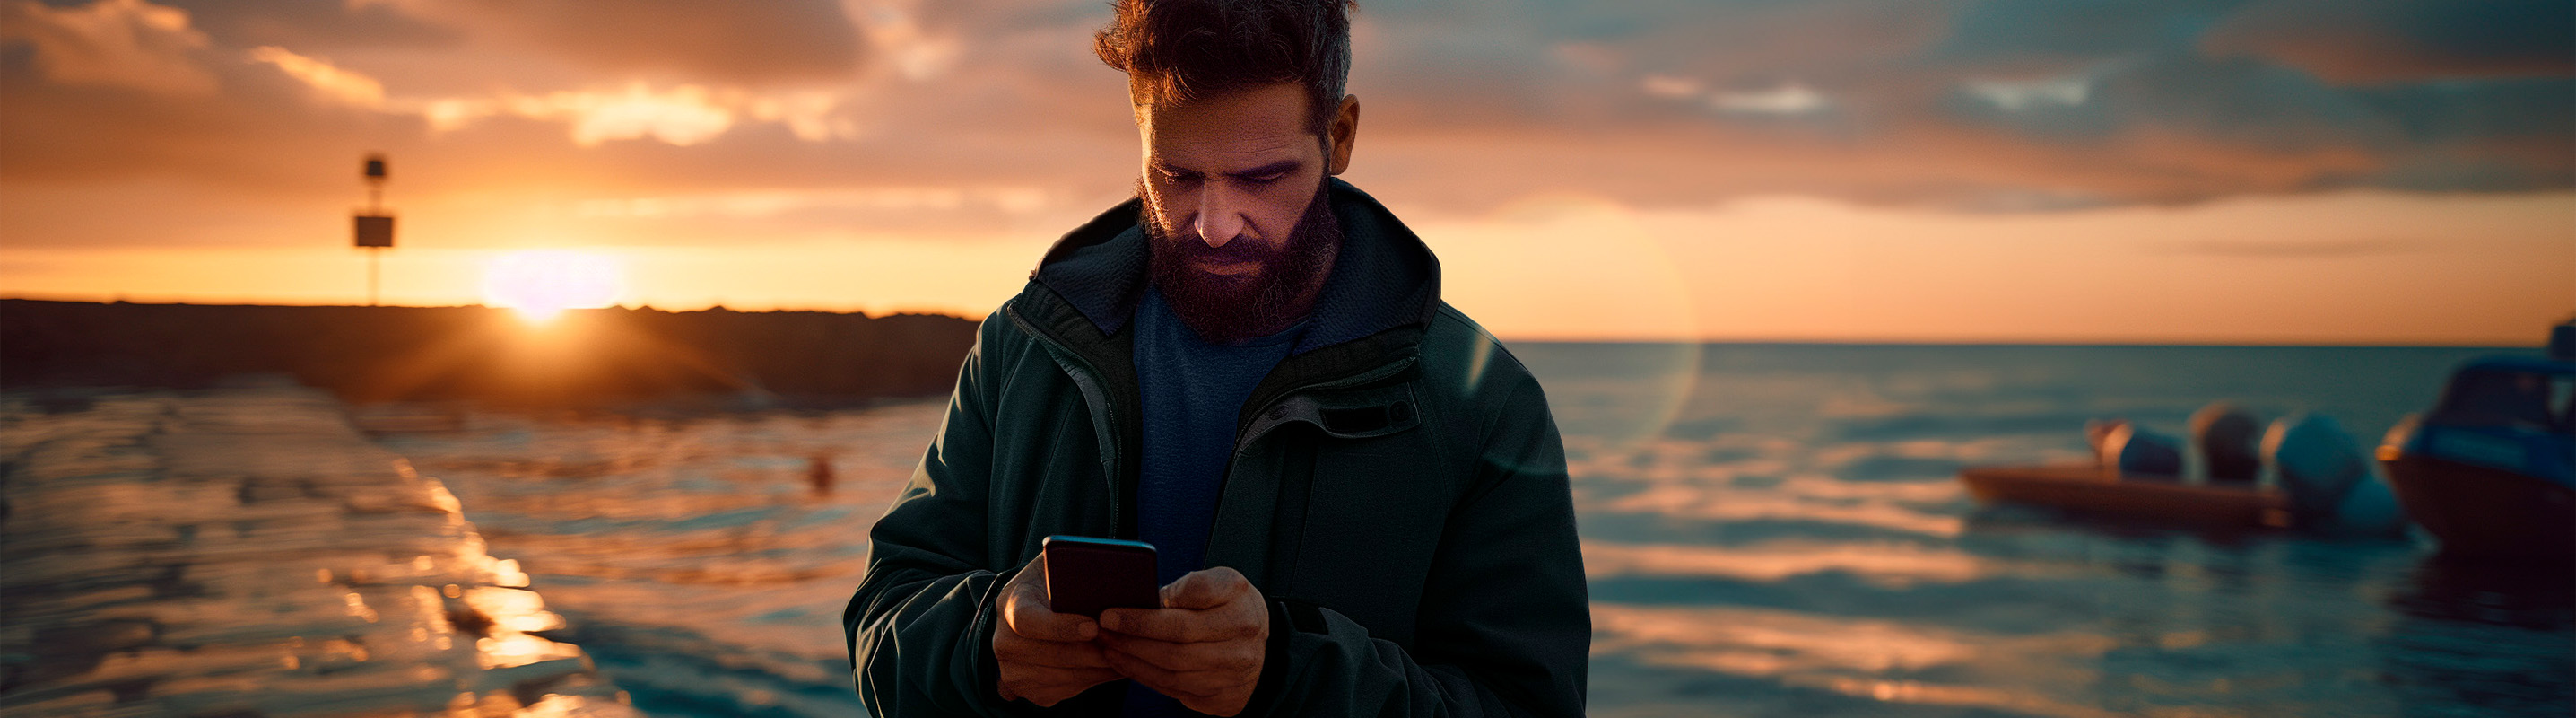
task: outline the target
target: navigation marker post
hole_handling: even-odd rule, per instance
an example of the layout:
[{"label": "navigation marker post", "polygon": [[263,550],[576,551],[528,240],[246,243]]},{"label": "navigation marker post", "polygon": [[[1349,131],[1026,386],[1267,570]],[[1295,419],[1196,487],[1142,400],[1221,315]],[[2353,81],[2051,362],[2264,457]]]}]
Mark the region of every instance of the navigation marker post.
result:
[{"label": "navigation marker post", "polygon": [[394,217],[381,209],[381,194],[388,174],[384,154],[374,153],[366,156],[363,167],[363,174],[369,188],[369,205],[353,216],[354,246],[367,250],[369,259],[368,280],[368,306],[377,306],[379,297],[380,251],[393,246],[394,228]]}]

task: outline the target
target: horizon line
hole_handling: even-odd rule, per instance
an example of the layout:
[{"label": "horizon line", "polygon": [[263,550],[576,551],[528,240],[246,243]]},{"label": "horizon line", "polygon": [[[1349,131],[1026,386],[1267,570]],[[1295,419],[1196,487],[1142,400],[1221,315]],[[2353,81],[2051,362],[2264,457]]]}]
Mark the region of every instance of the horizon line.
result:
[{"label": "horizon line", "polygon": [[[2080,337],[2022,338],[1979,336],[1948,338],[1855,336],[1851,337],[1706,336],[1695,342],[1664,337],[1579,336],[1496,333],[1497,340],[1519,344],[1676,344],[1774,346],[2070,347],[2265,348],[2393,348],[2527,350],[2545,349],[2546,341],[2524,344],[2391,340],[2387,339],[2287,340],[2234,339],[2205,337],[2162,340],[2109,337]],[[476,304],[431,304],[259,303],[69,299],[9,294],[0,296],[0,301],[28,301],[147,306],[476,309],[504,311],[508,308]],[[691,309],[666,309],[644,304],[589,308],[678,313],[722,310],[735,313],[809,313],[855,315],[873,318],[900,315],[944,316],[977,323],[982,319],[938,310],[898,310],[880,314],[851,310],[775,307],[763,309],[738,309],[719,304]]]}]

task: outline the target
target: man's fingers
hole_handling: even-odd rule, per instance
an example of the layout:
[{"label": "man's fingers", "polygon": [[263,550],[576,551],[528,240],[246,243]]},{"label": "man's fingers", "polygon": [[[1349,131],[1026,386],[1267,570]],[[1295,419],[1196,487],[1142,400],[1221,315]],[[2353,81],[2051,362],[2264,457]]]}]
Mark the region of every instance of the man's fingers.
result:
[{"label": "man's fingers", "polygon": [[[1259,634],[1261,625],[1232,620],[1221,612],[1183,609],[1105,609],[1102,616],[1102,627],[1108,631],[1173,643],[1196,643],[1247,639]],[[1262,618],[1266,624],[1267,613],[1263,613]]]},{"label": "man's fingers", "polygon": [[996,637],[993,648],[997,659],[1020,664],[1066,668],[1102,668],[1108,665],[1100,655],[1100,646],[1091,642],[1058,642],[1030,639],[1005,631]]},{"label": "man's fingers", "polygon": [[1001,603],[1003,622],[1010,631],[1032,639],[1062,642],[1087,641],[1097,635],[1097,628],[1092,619],[1074,614],[1054,613],[1047,604],[1045,591],[1047,564],[1042,553],[1005,585]]},{"label": "man's fingers", "polygon": [[[1239,671],[1258,670],[1258,655],[1246,655],[1244,646],[1223,642],[1173,643],[1110,632],[1103,634],[1100,642],[1108,651],[1145,661],[1159,668],[1175,671],[1199,671],[1204,670]],[[1261,650],[1257,645],[1250,650]]]},{"label": "man's fingers", "polygon": [[1108,631],[1173,643],[1192,643],[1225,640],[1233,636],[1221,634],[1218,628],[1200,611],[1181,609],[1108,609],[1103,611],[1101,627]]},{"label": "man's fingers", "polygon": [[998,599],[1002,626],[994,631],[990,642],[1000,669],[995,692],[1004,700],[1025,700],[1040,706],[1051,706],[1100,684],[1121,677],[1104,658],[1099,647],[1089,641],[1099,634],[1096,623],[1087,617],[1054,613],[1047,606],[1044,593],[1046,565],[1042,554],[1004,585]]},{"label": "man's fingers", "polygon": [[1248,580],[1233,568],[1222,566],[1188,573],[1160,591],[1164,608],[1205,609],[1220,606],[1234,599],[1252,588]]},{"label": "man's fingers", "polygon": [[1113,667],[1123,674],[1150,688],[1175,698],[1209,698],[1227,687],[1230,682],[1220,671],[1173,671],[1156,666],[1147,661],[1112,650],[1106,653]]},{"label": "man's fingers", "polygon": [[1010,631],[1024,637],[1044,641],[1067,642],[1088,641],[1097,635],[1097,627],[1092,619],[1076,614],[1061,614],[1050,611],[1039,592],[1022,590],[1009,597],[1003,608],[1003,618]]}]

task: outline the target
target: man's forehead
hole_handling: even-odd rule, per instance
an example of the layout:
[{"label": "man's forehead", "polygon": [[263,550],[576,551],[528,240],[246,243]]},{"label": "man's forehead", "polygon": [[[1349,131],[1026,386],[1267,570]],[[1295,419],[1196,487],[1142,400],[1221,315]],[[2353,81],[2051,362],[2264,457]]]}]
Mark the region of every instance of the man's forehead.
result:
[{"label": "man's forehead", "polygon": [[[1303,87],[1292,83],[1280,83],[1172,105],[1138,106],[1139,128],[1154,160],[1206,171],[1222,171],[1304,157],[1320,152],[1317,136],[1310,129]],[[1211,164],[1221,167],[1198,167]]]}]

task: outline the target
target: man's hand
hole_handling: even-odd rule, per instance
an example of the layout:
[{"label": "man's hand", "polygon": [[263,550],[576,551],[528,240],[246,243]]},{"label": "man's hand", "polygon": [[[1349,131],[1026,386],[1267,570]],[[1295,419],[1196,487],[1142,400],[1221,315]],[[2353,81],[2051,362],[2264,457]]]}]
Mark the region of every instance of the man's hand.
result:
[{"label": "man's hand", "polygon": [[1177,700],[1192,710],[1218,716],[1232,716],[1244,710],[1261,675],[1269,629],[1269,613],[1263,595],[1233,568],[1219,567],[1193,572],[1162,589],[1163,610],[1112,608],[1102,612],[1100,642],[1106,649],[1102,655],[1120,673]]},{"label": "man's hand", "polygon": [[1047,605],[1045,593],[1047,570],[1043,553],[1004,585],[997,599],[1002,620],[993,633],[991,642],[999,671],[996,693],[1004,700],[1024,699],[1043,707],[1053,705],[1101,683],[1120,678],[1093,639],[1101,634],[1092,619],[1079,615],[1054,613]]}]

